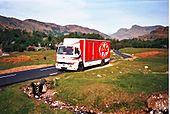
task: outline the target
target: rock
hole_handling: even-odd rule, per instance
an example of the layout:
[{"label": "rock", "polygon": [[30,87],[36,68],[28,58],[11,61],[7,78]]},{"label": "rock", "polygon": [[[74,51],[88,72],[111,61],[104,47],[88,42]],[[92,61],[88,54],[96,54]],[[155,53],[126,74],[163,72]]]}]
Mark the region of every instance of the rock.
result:
[{"label": "rock", "polygon": [[160,94],[156,95],[152,95],[148,98],[147,102],[148,104],[148,108],[153,110],[150,111],[150,113],[154,112],[154,114],[156,110],[157,113],[164,111],[162,112],[166,112],[169,108],[168,105],[169,107],[168,98],[168,94]]},{"label": "rock", "polygon": [[47,92],[47,87],[44,83],[42,90],[42,94],[43,93]]},{"label": "rock", "polygon": [[[87,108],[84,106],[78,107],[80,106],[72,106],[71,104],[67,104],[59,101],[55,101],[54,99],[54,95],[58,92],[53,91],[55,90],[48,89],[47,91],[47,88],[48,82],[47,85],[43,83],[46,81],[41,80],[41,81],[37,83],[33,83],[32,81],[31,85],[28,85],[24,87],[22,87],[23,92],[29,96],[31,97],[29,98],[33,98],[35,97],[37,102],[44,102],[47,106],[48,104],[51,108],[58,109],[67,109],[75,113],[76,114],[101,114],[103,113],[98,110],[91,110]],[[39,85],[40,85],[43,84],[43,86],[42,93],[40,94],[36,93],[39,92]],[[101,77],[103,77],[99,74],[96,76]],[[104,75],[103,73],[102,75]]]},{"label": "rock", "polygon": [[44,103],[47,104],[48,103],[45,99]]},{"label": "rock", "polygon": [[51,105],[53,107],[59,107],[59,102],[58,101],[54,101]]},{"label": "rock", "polygon": [[35,94],[35,98],[38,99],[40,97],[36,95]]},{"label": "rock", "polygon": [[73,110],[76,112],[79,110],[76,108]]},{"label": "rock", "polygon": [[147,66],[148,65],[144,66],[145,70],[148,70],[150,68]]},{"label": "rock", "polygon": [[102,77],[99,73],[97,76],[98,77]]},{"label": "rock", "polygon": [[52,95],[54,95],[58,92],[53,92]]},{"label": "rock", "polygon": [[58,77],[56,78],[55,79],[55,80],[59,80],[61,78]]},{"label": "rock", "polygon": [[107,104],[105,104],[105,107],[108,108],[110,106]]},{"label": "rock", "polygon": [[94,111],[92,110],[90,110],[90,113],[94,113]]}]

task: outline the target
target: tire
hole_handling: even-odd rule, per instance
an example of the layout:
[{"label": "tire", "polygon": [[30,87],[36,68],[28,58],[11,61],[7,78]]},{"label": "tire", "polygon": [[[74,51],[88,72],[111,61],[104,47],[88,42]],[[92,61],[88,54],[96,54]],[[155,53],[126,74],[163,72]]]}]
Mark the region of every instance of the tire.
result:
[{"label": "tire", "polygon": [[105,61],[104,58],[101,62],[101,66],[104,66],[105,65]]},{"label": "tire", "polygon": [[78,71],[84,71],[84,66],[82,62],[80,62],[78,66],[77,72]]}]

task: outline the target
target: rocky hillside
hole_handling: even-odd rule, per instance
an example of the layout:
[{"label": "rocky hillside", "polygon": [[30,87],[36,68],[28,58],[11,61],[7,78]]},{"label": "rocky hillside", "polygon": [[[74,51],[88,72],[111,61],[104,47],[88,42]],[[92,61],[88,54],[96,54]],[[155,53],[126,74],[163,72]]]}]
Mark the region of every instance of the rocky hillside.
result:
[{"label": "rocky hillside", "polygon": [[141,36],[138,37],[138,38],[146,40],[151,39],[164,38],[169,38],[169,27],[168,26],[166,27],[160,27],[157,29],[152,31],[148,34]]},{"label": "rocky hillside", "polygon": [[28,31],[26,32],[38,31],[48,33],[52,33],[57,34],[64,33],[62,34],[67,33],[73,32],[90,33],[94,33],[99,34],[104,37],[109,37],[109,36],[94,29],[91,29],[89,28],[76,25],[69,25],[63,26],[52,23],[41,22],[36,20],[31,19],[27,19],[23,21],[15,18],[10,18],[2,16],[0,16],[0,26],[1,28],[16,29],[20,29]]},{"label": "rocky hillside", "polygon": [[155,26],[142,26],[144,27],[137,25],[133,25],[130,29],[124,28],[119,29],[117,32],[111,35],[111,38],[119,39],[120,40],[124,39],[139,38],[137,37],[142,36],[148,34],[153,31],[159,28],[160,27],[164,27],[159,25]]}]

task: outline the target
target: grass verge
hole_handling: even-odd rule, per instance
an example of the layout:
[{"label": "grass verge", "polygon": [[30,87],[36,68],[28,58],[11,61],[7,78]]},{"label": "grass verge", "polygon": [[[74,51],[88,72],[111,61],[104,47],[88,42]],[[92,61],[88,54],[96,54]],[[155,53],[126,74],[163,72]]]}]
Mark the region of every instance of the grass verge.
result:
[{"label": "grass verge", "polygon": [[[16,57],[23,56],[21,55],[27,56],[31,58],[32,59],[28,61],[18,62],[12,63],[14,62],[0,62],[0,70],[4,70],[6,69],[13,68],[21,66],[37,65],[42,64],[54,64],[55,62],[55,51],[53,50],[49,50],[45,51],[41,51],[33,52],[28,52],[16,53],[11,55],[7,57],[0,57],[0,59],[7,58]],[[46,57],[45,59],[43,58]]]}]

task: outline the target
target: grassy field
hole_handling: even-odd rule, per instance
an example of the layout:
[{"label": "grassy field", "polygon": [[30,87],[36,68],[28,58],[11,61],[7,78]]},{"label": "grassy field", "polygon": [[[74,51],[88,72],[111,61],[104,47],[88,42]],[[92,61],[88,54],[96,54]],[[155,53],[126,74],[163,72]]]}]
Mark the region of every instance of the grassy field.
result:
[{"label": "grassy field", "polygon": [[[168,91],[168,50],[164,49],[144,49],[126,48],[121,50],[123,52],[132,54],[144,52],[149,51],[160,51],[164,53],[164,54],[153,56],[146,58],[138,58],[132,61],[124,60],[118,60],[111,63],[113,65],[110,67],[105,67],[107,68],[93,70],[81,72],[67,72],[56,77],[60,78],[57,85],[54,89],[56,89],[57,93],[55,97],[60,100],[73,105],[85,106],[91,109],[97,109],[103,112],[113,112],[119,110],[123,111],[127,110],[131,110],[146,109],[146,100],[148,96],[157,93]],[[31,113],[71,113],[65,110],[52,110],[47,106],[41,103],[38,103],[27,98],[26,95],[21,92],[20,88],[23,84],[31,82],[27,82],[19,84],[7,87],[0,91],[0,111],[4,114],[12,112],[13,113],[20,113],[24,114]],[[149,66],[149,71],[144,68],[147,64],[148,68]],[[50,80],[54,79],[55,76],[47,78]]]},{"label": "grassy field", "polygon": [[27,83],[32,83],[30,82],[23,82],[23,83],[12,85],[5,88],[1,88],[0,93],[0,114],[57,114],[55,113],[64,114],[70,114],[72,113],[66,110],[53,110],[47,105],[43,103],[39,102],[38,102],[27,97],[27,95],[23,93],[21,87]]},{"label": "grassy field", "polygon": [[[55,51],[53,50],[47,50],[49,51],[44,51],[30,52],[26,52],[11,54],[10,56],[6,57],[0,57],[0,59],[7,58],[22,56],[30,57],[30,60],[21,62],[14,62],[16,63],[10,62],[0,62],[0,70],[4,70],[6,69],[13,68],[21,66],[37,65],[42,64],[54,64],[55,62]],[[43,58],[46,57],[46,59]]]},{"label": "grassy field", "polygon": [[165,49],[159,48],[161,49],[155,48],[124,48],[119,50],[124,53],[133,54],[145,52],[158,51],[164,51],[166,54],[167,50]]}]

